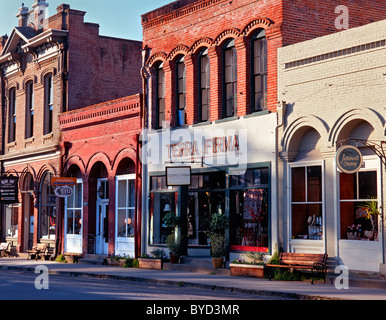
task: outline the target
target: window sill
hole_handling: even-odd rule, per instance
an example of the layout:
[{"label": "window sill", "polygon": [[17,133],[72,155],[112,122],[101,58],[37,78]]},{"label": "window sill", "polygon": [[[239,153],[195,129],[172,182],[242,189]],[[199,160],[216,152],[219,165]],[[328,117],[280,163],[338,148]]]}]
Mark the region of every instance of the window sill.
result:
[{"label": "window sill", "polygon": [[227,122],[237,120],[240,118],[238,116],[234,116],[232,117],[231,117],[220,119],[214,122],[215,124],[224,123],[222,122]]},{"label": "window sill", "polygon": [[213,123],[210,121],[204,121],[206,122],[201,122],[193,124],[192,127],[196,127],[210,125]]},{"label": "window sill", "polygon": [[244,119],[254,117],[266,115],[270,114],[270,111],[266,110],[262,110],[264,111],[259,111],[248,114],[243,116]]}]

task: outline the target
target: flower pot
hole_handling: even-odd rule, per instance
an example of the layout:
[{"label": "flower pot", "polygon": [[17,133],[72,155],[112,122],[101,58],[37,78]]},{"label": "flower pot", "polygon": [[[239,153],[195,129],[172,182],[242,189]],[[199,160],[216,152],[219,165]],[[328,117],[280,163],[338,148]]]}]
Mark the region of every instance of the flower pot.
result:
[{"label": "flower pot", "polygon": [[75,263],[75,257],[73,256],[65,256],[65,259],[66,263]]},{"label": "flower pot", "polygon": [[179,262],[179,257],[180,259],[179,255],[171,254],[170,255],[170,263],[173,264],[178,264]]},{"label": "flower pot", "polygon": [[231,276],[253,277],[256,278],[264,278],[264,274],[265,266],[263,265],[259,265],[239,264],[232,264],[231,262],[230,266],[231,270]]},{"label": "flower pot", "polygon": [[214,258],[213,256],[212,260],[213,264],[213,268],[216,269],[222,268],[223,266],[223,258]]},{"label": "flower pot", "polygon": [[347,232],[347,239],[350,240],[356,240],[360,239],[358,237],[358,233],[356,232]]}]

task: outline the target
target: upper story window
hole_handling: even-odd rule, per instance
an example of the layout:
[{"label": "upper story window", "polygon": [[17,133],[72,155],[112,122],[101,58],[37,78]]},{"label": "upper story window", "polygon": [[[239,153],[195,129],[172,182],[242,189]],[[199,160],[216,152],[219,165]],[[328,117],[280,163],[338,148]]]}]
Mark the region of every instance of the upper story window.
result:
[{"label": "upper story window", "polygon": [[237,113],[237,52],[235,46],[235,40],[233,39],[226,43],[223,47],[223,111],[222,118],[225,118],[235,116]]},{"label": "upper story window", "polygon": [[44,117],[44,135],[52,133],[53,129],[53,78],[52,74],[50,74],[45,77],[44,83],[45,89],[45,96]]},{"label": "upper story window", "polygon": [[156,129],[158,129],[162,128],[162,125],[165,120],[165,75],[163,67],[162,63],[156,67],[156,81],[157,85],[156,90],[156,113],[155,117],[156,125]]},{"label": "upper story window", "polygon": [[251,41],[251,55],[252,59],[251,82],[252,87],[251,94],[251,102],[250,113],[265,110],[267,109],[267,41],[265,35],[265,30],[259,30],[253,37]]},{"label": "upper story window", "polygon": [[15,142],[16,138],[16,92],[16,88],[13,88],[9,90],[9,117],[8,122],[9,120],[8,133],[8,143],[10,143]]},{"label": "upper story window", "polygon": [[34,123],[34,88],[33,81],[29,81],[26,85],[26,117],[25,138],[27,139],[33,137]]},{"label": "upper story window", "polygon": [[186,71],[185,60],[183,56],[179,58],[178,58],[176,62],[176,75],[177,79],[176,83],[176,87],[177,101],[176,99],[177,105],[177,125],[181,126],[186,124]]},{"label": "upper story window", "polygon": [[198,91],[199,89],[198,96],[198,122],[204,122],[210,120],[210,62],[208,54],[208,49],[204,49],[206,50],[201,51],[198,57]]}]

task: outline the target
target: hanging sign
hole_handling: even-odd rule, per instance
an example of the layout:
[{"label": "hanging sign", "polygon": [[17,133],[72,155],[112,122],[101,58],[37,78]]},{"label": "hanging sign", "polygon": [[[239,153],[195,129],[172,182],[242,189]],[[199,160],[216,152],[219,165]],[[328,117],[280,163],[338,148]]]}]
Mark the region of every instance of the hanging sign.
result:
[{"label": "hanging sign", "polygon": [[60,198],[65,198],[69,197],[73,195],[73,189],[71,187],[67,186],[60,186],[56,188],[55,191],[54,190],[56,196]]},{"label": "hanging sign", "polygon": [[19,179],[16,177],[10,176],[8,177],[1,177],[0,180],[0,203],[5,204],[14,204],[19,203],[18,194],[19,192],[18,187],[18,183]]},{"label": "hanging sign", "polygon": [[167,167],[166,170],[167,186],[190,186],[191,184],[191,168],[189,167]]},{"label": "hanging sign", "polygon": [[338,151],[336,156],[336,160],[338,168],[343,172],[349,174],[353,174],[359,171],[362,166],[363,161],[363,157],[359,149],[353,146],[348,145],[341,147]]}]

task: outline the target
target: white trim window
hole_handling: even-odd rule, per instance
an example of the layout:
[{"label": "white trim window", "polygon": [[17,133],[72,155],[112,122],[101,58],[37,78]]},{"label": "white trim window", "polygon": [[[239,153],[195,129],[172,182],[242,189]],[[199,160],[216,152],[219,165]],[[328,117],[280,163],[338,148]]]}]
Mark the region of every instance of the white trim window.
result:
[{"label": "white trim window", "polygon": [[319,163],[309,163],[301,165],[290,166],[291,185],[290,200],[290,233],[291,239],[323,240],[324,232],[323,227],[324,197],[323,192],[324,178],[324,169],[322,163],[318,162]]},{"label": "white trim window", "polygon": [[65,199],[65,232],[66,236],[65,243],[65,252],[78,253],[82,253],[82,244],[83,224],[82,226],[83,218],[83,180],[78,178],[76,186],[70,186],[73,190],[73,194],[69,197]]},{"label": "white trim window", "polygon": [[135,174],[116,176],[116,217],[115,221],[116,239],[115,250],[117,255],[134,256],[134,247],[135,225]]}]

